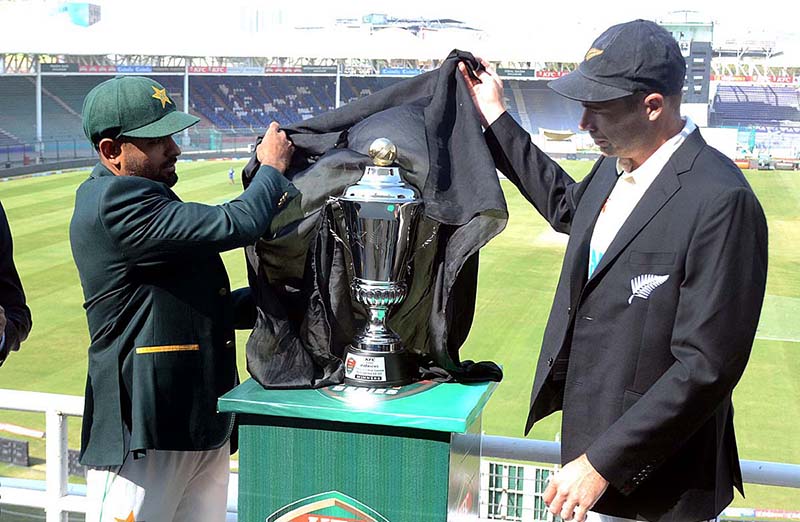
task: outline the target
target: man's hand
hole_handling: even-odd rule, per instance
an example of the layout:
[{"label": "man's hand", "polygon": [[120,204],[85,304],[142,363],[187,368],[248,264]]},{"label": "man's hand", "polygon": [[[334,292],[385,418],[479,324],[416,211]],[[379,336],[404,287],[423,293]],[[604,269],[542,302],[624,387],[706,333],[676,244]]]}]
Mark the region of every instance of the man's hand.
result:
[{"label": "man's hand", "polygon": [[468,73],[464,63],[460,62],[458,67],[469,88],[471,96],[481,118],[482,125],[487,128],[506,111],[504,103],[503,88],[502,81],[491,66],[482,59],[476,58],[484,65],[484,70],[477,74],[479,80],[471,78]]},{"label": "man's hand", "polygon": [[543,499],[548,506],[551,513],[555,515],[560,515],[562,519],[569,521],[584,522],[586,514],[594,505],[608,487],[608,482],[597,472],[589,461],[585,454],[565,465],[561,470],[551,477],[548,485],[543,495]]},{"label": "man's hand", "polygon": [[280,130],[278,122],[272,122],[269,126],[261,142],[256,149],[257,158],[262,165],[272,166],[283,174],[289,166],[294,149],[293,143],[289,140],[284,131]]}]

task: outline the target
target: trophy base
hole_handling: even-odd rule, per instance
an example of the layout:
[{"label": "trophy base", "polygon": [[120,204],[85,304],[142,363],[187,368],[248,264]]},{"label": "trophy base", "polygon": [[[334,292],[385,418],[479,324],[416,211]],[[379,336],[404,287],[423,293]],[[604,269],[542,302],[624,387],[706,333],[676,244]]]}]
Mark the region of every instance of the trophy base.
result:
[{"label": "trophy base", "polygon": [[377,388],[386,387],[401,386],[412,382],[412,377],[410,365],[405,349],[394,351],[373,351],[360,349],[350,344],[345,351],[345,374],[344,383],[350,385]]}]

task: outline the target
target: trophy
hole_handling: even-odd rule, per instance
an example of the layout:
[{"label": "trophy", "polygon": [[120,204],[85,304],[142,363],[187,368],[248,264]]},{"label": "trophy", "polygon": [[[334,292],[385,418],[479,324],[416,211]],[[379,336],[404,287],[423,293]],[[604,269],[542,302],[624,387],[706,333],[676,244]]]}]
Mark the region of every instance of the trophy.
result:
[{"label": "trophy", "polygon": [[358,182],[347,187],[341,197],[331,199],[341,212],[340,219],[336,220],[344,238],[339,238],[345,247],[350,267],[350,289],[353,299],[364,306],[368,316],[366,324],[359,330],[345,350],[345,384],[372,387],[386,387],[403,385],[411,381],[413,371],[405,348],[399,336],[387,326],[387,319],[393,307],[402,302],[408,293],[405,278],[418,224],[423,208],[423,203],[417,191],[401,179],[399,166],[392,166],[397,156],[397,147],[387,139],[381,137],[371,144],[369,152],[374,164],[366,167],[364,174]]}]

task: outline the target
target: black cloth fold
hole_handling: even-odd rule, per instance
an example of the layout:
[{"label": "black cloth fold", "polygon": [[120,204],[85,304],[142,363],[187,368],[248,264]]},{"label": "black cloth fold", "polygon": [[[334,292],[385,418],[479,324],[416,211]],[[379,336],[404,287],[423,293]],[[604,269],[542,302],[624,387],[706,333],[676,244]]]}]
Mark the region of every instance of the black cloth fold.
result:
[{"label": "black cloth fold", "polygon": [[[388,325],[398,333],[420,368],[419,378],[433,378],[463,382],[502,379],[502,370],[493,362],[460,361],[459,350],[467,338],[474,314],[479,249],[504,229],[508,214],[492,158],[485,142],[478,115],[457,65],[463,60],[471,71],[482,67],[469,52],[453,51],[438,69],[398,83],[338,109],[284,129],[297,148],[286,174],[300,193],[274,221],[269,233],[247,250],[248,273],[257,309],[256,325],[247,343],[247,366],[251,376],[265,387],[282,388],[320,387],[343,382],[342,353],[367,315],[361,305],[351,299],[345,253],[334,231],[335,206],[328,201],[360,178],[369,164],[368,148],[375,138],[389,138],[396,146],[403,179],[420,190],[425,206],[408,272],[409,289],[406,299],[390,312]],[[255,154],[241,173],[246,186],[259,167]]]}]

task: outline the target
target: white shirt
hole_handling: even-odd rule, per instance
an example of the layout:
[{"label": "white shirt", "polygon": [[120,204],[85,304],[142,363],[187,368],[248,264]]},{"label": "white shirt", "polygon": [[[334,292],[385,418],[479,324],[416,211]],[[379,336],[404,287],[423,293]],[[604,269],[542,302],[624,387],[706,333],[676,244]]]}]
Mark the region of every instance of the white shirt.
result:
[{"label": "white shirt", "polygon": [[630,172],[623,172],[617,159],[617,165],[618,179],[611,193],[604,204],[599,215],[591,237],[588,273],[590,277],[616,235],[644,194],[675,152],[686,139],[697,128],[690,118],[686,117],[684,126],[680,132],[665,142],[643,163],[637,168]]}]

